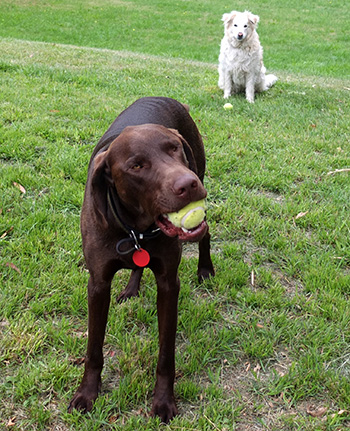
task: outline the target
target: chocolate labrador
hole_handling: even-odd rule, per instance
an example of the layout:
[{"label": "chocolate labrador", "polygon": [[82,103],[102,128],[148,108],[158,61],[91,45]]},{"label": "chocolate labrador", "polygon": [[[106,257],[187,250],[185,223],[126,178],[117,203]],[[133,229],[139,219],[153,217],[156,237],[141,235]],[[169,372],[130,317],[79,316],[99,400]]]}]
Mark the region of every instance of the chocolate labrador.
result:
[{"label": "chocolate labrador", "polygon": [[157,303],[159,334],[159,354],[156,372],[156,380],[151,414],[159,416],[165,424],[177,414],[173,388],[175,372],[175,340],[177,324],[177,312],[179,288],[178,268],[181,257],[181,241],[199,241],[198,277],[200,281],[215,274],[210,255],[210,236],[205,219],[197,228],[186,230],[174,226],[163,214],[178,211],[191,202],[205,198],[207,193],[203,185],[205,166],[205,155],[201,136],[185,105],[169,98],[157,97],[140,98],[120,114],[97,144],[90,161],[81,218],[81,227],[85,260],[90,274],[88,285],[88,342],[83,379],[69,406],[69,411],[75,408],[85,411],[90,411],[101,387],[101,373],[103,365],[103,345],[110,301],[111,282],[114,275],[120,268],[130,268],[132,272],[127,287],[118,298],[119,302],[137,295],[143,270],[147,266],[154,272],[157,285]]}]

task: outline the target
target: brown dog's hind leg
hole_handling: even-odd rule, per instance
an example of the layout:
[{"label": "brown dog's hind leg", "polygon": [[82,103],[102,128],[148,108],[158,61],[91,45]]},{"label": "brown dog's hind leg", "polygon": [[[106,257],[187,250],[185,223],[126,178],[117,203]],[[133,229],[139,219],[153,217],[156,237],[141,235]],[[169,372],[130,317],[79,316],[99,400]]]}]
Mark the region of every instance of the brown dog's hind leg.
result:
[{"label": "brown dog's hind leg", "polygon": [[206,279],[210,278],[210,277],[215,275],[215,271],[213,265],[210,254],[210,235],[208,231],[203,238],[199,243],[199,250],[198,269],[197,273],[199,282],[201,282]]},{"label": "brown dog's hind leg", "polygon": [[140,286],[140,282],[142,277],[143,272],[143,268],[139,268],[137,269],[132,271],[129,281],[126,287],[120,294],[117,298],[117,302],[120,303],[132,297],[134,297],[138,296]]}]

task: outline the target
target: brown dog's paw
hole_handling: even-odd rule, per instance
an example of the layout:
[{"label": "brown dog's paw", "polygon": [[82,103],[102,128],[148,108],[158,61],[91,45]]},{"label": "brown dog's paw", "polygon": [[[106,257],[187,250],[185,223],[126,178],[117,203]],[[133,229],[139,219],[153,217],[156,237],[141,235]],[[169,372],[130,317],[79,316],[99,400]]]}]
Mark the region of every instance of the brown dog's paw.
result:
[{"label": "brown dog's paw", "polygon": [[178,414],[178,412],[175,401],[171,399],[168,403],[163,400],[158,402],[159,401],[154,400],[151,412],[151,416],[156,416],[160,417],[161,421],[166,424]]},{"label": "brown dog's paw", "polygon": [[76,409],[82,412],[82,413],[86,413],[92,410],[93,402],[94,401],[88,398],[87,398],[81,394],[77,393],[73,398],[70,403],[68,407],[68,413],[72,413],[73,409]]},{"label": "brown dog's paw", "polygon": [[140,281],[143,273],[143,269],[142,268],[138,268],[138,269],[132,271],[129,281],[126,287],[120,294],[117,298],[117,303],[120,303],[125,301],[133,297],[137,297],[139,293],[140,285]]},{"label": "brown dog's paw", "polygon": [[212,266],[208,268],[204,268],[198,269],[198,270],[197,274],[199,283],[201,283],[205,280],[215,276],[215,271],[213,267],[214,266]]},{"label": "brown dog's paw", "polygon": [[68,407],[68,413],[72,413],[73,409],[76,409],[84,413],[86,413],[92,410],[93,404],[96,399],[98,395],[98,389],[97,391],[93,390],[89,390],[88,388],[80,387],[70,402],[69,406]]},{"label": "brown dog's paw", "polygon": [[119,296],[117,298],[117,303],[121,303],[133,297],[138,297],[138,293],[139,291],[138,287],[136,288],[132,287],[127,288],[121,292]]}]

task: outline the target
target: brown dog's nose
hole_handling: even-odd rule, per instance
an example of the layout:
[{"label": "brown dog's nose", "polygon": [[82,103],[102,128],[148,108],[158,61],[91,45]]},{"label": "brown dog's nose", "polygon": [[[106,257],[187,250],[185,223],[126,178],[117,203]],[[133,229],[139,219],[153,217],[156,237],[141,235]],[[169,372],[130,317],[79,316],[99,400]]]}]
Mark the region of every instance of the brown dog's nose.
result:
[{"label": "brown dog's nose", "polygon": [[194,176],[188,173],[183,175],[175,180],[173,187],[174,194],[179,197],[190,201],[196,199],[196,194],[198,190],[198,179]]}]

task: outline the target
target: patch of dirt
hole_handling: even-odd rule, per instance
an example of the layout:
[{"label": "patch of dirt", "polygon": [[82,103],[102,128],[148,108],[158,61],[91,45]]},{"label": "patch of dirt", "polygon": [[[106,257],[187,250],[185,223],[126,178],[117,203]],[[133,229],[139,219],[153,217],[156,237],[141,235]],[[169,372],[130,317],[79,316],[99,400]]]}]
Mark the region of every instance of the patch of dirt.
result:
[{"label": "patch of dirt", "polygon": [[[247,361],[233,367],[223,365],[221,379],[227,399],[237,398],[237,402],[243,408],[240,414],[240,419],[234,426],[233,431],[262,431],[313,430],[328,430],[326,423],[327,418],[343,415],[347,412],[338,409],[336,405],[330,400],[323,401],[317,400],[304,400],[292,405],[290,400],[286,399],[283,393],[276,395],[268,395],[266,390],[269,381],[276,373],[281,376],[287,373],[292,363],[287,350],[280,350],[273,359],[264,369],[259,365]],[[350,424],[344,424],[345,428]]]}]

